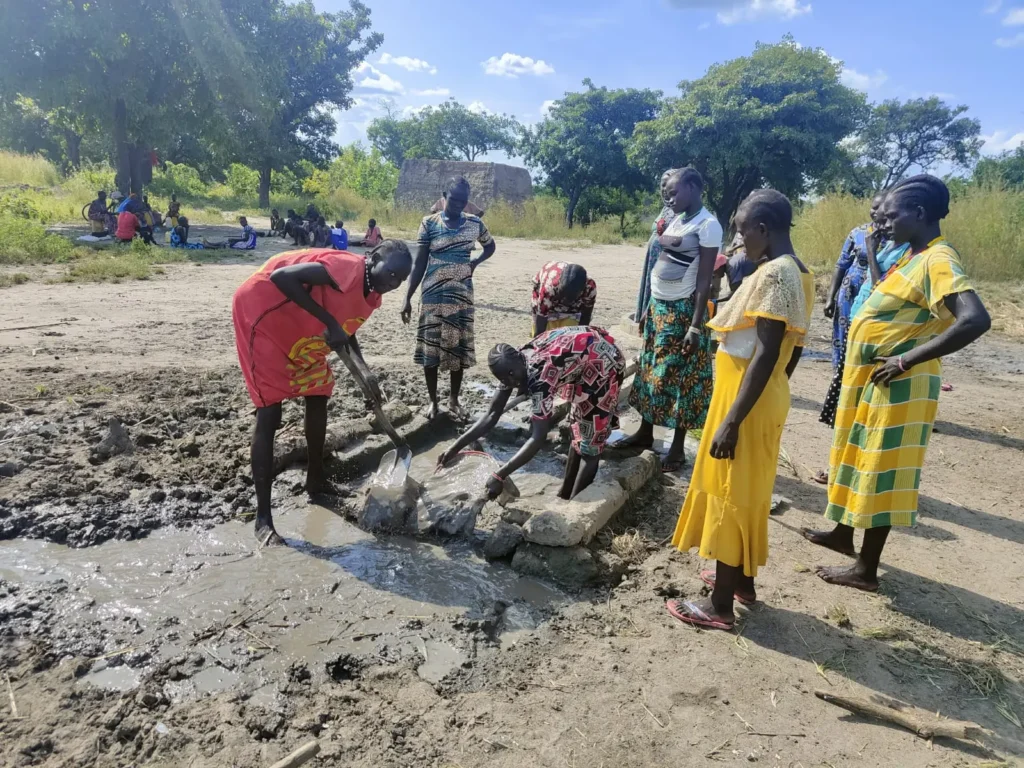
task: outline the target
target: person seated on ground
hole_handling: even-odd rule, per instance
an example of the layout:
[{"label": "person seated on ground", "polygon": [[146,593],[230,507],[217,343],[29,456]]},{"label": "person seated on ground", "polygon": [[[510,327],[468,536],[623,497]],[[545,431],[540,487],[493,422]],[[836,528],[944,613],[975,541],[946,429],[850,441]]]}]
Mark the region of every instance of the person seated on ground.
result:
[{"label": "person seated on ground", "polygon": [[303,218],[307,223],[312,224],[316,223],[320,218],[320,213],[314,204],[311,201],[307,206],[305,214]]},{"label": "person seated on ground", "polygon": [[381,403],[380,387],[365,362],[355,333],[381,304],[383,294],[398,288],[412,271],[412,257],[406,243],[389,239],[363,256],[324,249],[285,252],[272,257],[233,294],[232,313],[238,357],[247,388],[256,409],[256,423],[251,450],[252,474],[257,506],[255,533],[263,544],[283,544],[274,527],[271,510],[275,433],[281,425],[283,400],[305,398],[305,430],[308,448],[306,491],[313,495],[331,491],[324,467],[328,399],[334,389],[334,376],[327,358],[331,350],[337,353],[369,400]]},{"label": "person seated on ground", "polygon": [[255,230],[248,222],[247,217],[241,216],[239,219],[239,223],[242,227],[241,237],[237,237],[229,238],[225,241],[213,241],[203,240],[203,244],[206,249],[223,249],[246,250],[255,250],[257,243],[257,234]]},{"label": "person seated on ground", "polygon": [[125,210],[118,214],[115,236],[118,241],[124,243],[130,243],[134,238],[140,227],[139,220],[132,212]]},{"label": "person seated on ground", "polygon": [[[470,215],[481,217],[485,214],[485,210],[477,206],[473,202],[468,202],[463,210],[463,213]],[[437,213],[445,209],[445,197],[441,196],[433,205],[430,210],[431,213]]]},{"label": "person seated on ground", "polygon": [[381,231],[377,224],[376,220],[371,218],[368,223],[368,227],[364,237],[363,247],[372,247],[380,243],[383,239]]},{"label": "person seated on ground", "polygon": [[294,209],[288,209],[284,223],[284,237],[289,237],[296,238],[296,228],[303,228],[303,222],[301,218]]},{"label": "person seated on ground", "polygon": [[189,243],[188,238],[190,226],[187,217],[181,215],[176,218],[178,223],[172,228],[170,235],[170,247],[194,250],[205,249],[204,243]]},{"label": "person seated on ground", "polygon": [[272,209],[270,220],[270,230],[269,235],[284,235],[286,223],[281,217],[277,209]]},{"label": "person seated on ground", "polygon": [[153,210],[149,202],[148,196],[143,195],[139,213],[141,222],[144,227],[148,227],[151,231],[156,228],[163,226],[163,216],[157,211]]},{"label": "person seated on ground", "polygon": [[92,236],[99,237],[113,235],[117,226],[116,218],[109,212],[106,191],[100,190],[97,194],[97,199],[91,202],[87,214],[90,223]]},{"label": "person seated on ground", "polygon": [[533,277],[531,304],[534,336],[555,328],[590,324],[596,301],[596,284],[581,265],[563,262],[547,262]]},{"label": "person seated on ground", "polygon": [[177,227],[179,222],[178,219],[181,214],[180,211],[180,203],[177,201],[176,194],[172,194],[171,201],[168,206],[166,217],[172,228]]},{"label": "person seated on ground", "polygon": [[487,365],[501,384],[486,413],[438,457],[438,467],[443,466],[474,441],[483,437],[497,424],[514,389],[521,395],[529,395],[532,403],[532,434],[515,455],[488,480],[486,487],[488,498],[496,498],[501,492],[505,478],[530,461],[543,446],[555,421],[554,398],[565,389],[570,390],[572,445],[558,497],[568,500],[590,485],[596,474],[603,449],[617,419],[615,415],[624,368],[624,358],[611,336],[601,328],[574,326],[546,331],[519,349],[507,344],[498,344],[489,353]]},{"label": "person seated on ground", "polygon": [[330,234],[331,244],[336,250],[347,250],[348,246],[348,234],[344,227],[344,221],[338,220],[335,225]]},{"label": "person seated on ground", "polygon": [[141,210],[141,202],[138,193],[133,192],[123,199],[116,209],[118,214],[127,211],[138,214]]},{"label": "person seated on ground", "polygon": [[309,231],[305,222],[299,216],[296,219],[292,220],[290,228],[290,235],[293,239],[292,247],[308,247],[310,242]]},{"label": "person seated on ground", "polygon": [[323,248],[331,246],[331,228],[328,226],[324,217],[320,216],[310,230],[310,236],[313,248]]}]

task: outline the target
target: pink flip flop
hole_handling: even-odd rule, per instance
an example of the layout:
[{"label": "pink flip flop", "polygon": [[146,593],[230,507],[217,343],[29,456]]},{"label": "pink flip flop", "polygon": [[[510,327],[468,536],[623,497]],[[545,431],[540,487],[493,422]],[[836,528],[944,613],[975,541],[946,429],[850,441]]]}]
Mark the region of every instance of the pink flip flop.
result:
[{"label": "pink flip flop", "polygon": [[726,622],[709,615],[694,603],[677,600],[670,600],[666,602],[666,609],[673,617],[682,622],[689,625],[702,628],[730,631],[734,628],[735,622]]},{"label": "pink flip flop", "polygon": [[[712,571],[706,570],[700,572],[699,577],[705,584],[713,589],[716,582],[716,574]],[[755,604],[757,600],[750,600],[740,594],[739,592],[735,592],[734,597],[741,605],[748,606]]]}]

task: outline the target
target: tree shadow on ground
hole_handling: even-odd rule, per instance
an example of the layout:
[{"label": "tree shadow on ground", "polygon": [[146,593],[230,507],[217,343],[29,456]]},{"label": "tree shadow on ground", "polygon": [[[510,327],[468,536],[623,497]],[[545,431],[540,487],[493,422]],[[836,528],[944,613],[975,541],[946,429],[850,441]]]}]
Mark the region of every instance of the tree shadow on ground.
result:
[{"label": "tree shadow on ground", "polygon": [[935,431],[940,434],[972,440],[1024,452],[1024,440],[1005,435],[986,431],[967,426],[941,420],[935,420]]},{"label": "tree shadow on ground", "polygon": [[[926,712],[940,712],[945,716],[974,721],[1007,739],[1016,739],[1020,731],[999,713],[995,704],[1024,700],[1024,688],[1019,681],[1007,679],[993,664],[965,663],[965,659],[953,656],[944,648],[904,641],[896,645],[858,635],[853,631],[838,628],[807,614],[758,603],[743,623],[743,638],[748,642],[815,665],[809,676],[818,676],[804,682],[811,686],[828,690],[834,686],[836,677],[841,676],[867,688],[911,704]],[[949,740],[942,743],[978,758],[992,753],[974,744]],[[998,686],[979,696],[971,675],[998,679]],[[835,709],[836,717],[842,716],[845,710]],[[833,706],[820,701],[822,707]]]},{"label": "tree shadow on ground", "polygon": [[475,307],[479,309],[485,309],[503,313],[511,314],[524,315],[528,316],[533,315],[531,311],[520,308],[488,303],[476,303]]}]

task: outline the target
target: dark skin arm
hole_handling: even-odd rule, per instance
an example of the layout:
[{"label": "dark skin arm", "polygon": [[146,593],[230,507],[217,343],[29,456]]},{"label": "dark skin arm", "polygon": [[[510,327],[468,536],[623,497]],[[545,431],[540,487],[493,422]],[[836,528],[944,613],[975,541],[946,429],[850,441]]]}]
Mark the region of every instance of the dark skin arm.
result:
[{"label": "dark skin arm", "polygon": [[429,257],[429,245],[425,243],[419,243],[417,249],[413,268],[409,280],[406,298],[404,307],[401,313],[401,317],[404,324],[410,323],[412,309],[411,300],[421,283],[424,276]]},{"label": "dark skin arm", "polygon": [[796,346],[794,349],[789,362],[786,368],[786,377],[791,379],[802,356],[803,350],[803,346]]},{"label": "dark skin arm", "polygon": [[483,247],[481,255],[474,260],[470,260],[470,264],[471,274],[485,261],[491,257],[496,252],[496,244],[493,240]]},{"label": "dark skin arm", "polygon": [[682,345],[682,353],[687,356],[697,347],[700,331],[693,328],[701,328],[707,308],[707,303],[711,290],[711,283],[714,270],[714,263],[717,257],[718,249],[714,247],[707,247],[701,246],[694,298],[694,312],[691,324],[692,328],[686,332]]},{"label": "dark skin arm", "polygon": [[879,282],[882,278],[880,266],[877,260],[876,254],[881,242],[882,234],[880,230],[875,230],[867,239],[867,261],[872,284]]},{"label": "dark skin arm", "polygon": [[594,307],[586,307],[581,311],[580,316],[580,325],[585,326],[589,326],[591,323]]},{"label": "dark skin arm", "polygon": [[[956,317],[954,323],[945,331],[930,341],[903,355],[903,367],[908,370],[914,366],[957,352],[975,341],[987,332],[991,326],[991,319],[980,298],[972,290],[947,296],[944,301],[945,307]],[[879,365],[872,374],[873,383],[887,387],[891,381],[904,373],[900,369],[898,356],[876,358],[873,362]]]},{"label": "dark skin arm", "polygon": [[450,446],[439,455],[437,463],[439,468],[445,465],[448,461],[473,442],[483,437],[491,431],[498,422],[513,390],[501,388],[496,392],[488,409],[476,422],[473,426],[464,433]]},{"label": "dark skin arm", "polygon": [[547,316],[533,314],[535,333],[537,336],[546,331],[548,322]]},{"label": "dark skin arm", "polygon": [[313,300],[307,287],[319,285],[337,287],[327,271],[321,264],[309,263],[287,266],[275,270],[270,274],[270,279],[286,298],[293,302],[326,326],[326,340],[331,349],[336,352],[359,384],[368,398],[380,402],[380,391],[375,378],[362,360],[361,355],[355,356],[351,343],[353,339],[342,328],[336,319],[323,307]]},{"label": "dark skin arm", "polygon": [[785,332],[785,322],[758,317],[756,328],[758,343],[755,353],[745,373],[737,396],[723,422],[715,434],[710,450],[713,459],[734,459],[740,425],[753,408],[763,392],[778,361]]},{"label": "dark skin arm", "polygon": [[554,420],[549,418],[544,420],[533,419],[531,423],[531,435],[515,455],[503,466],[497,470],[496,475],[504,479],[529,462],[537,454],[547,441],[547,435]]}]

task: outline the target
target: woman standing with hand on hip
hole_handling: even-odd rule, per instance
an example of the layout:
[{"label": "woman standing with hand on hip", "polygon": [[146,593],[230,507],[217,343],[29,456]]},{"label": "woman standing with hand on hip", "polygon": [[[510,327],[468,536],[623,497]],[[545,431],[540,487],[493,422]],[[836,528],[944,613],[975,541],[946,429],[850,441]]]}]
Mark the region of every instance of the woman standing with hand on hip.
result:
[{"label": "woman standing with hand on hip", "polygon": [[[428,416],[433,419],[439,412],[437,387],[439,370],[449,371],[452,376],[448,410],[456,420],[469,418],[459,402],[463,371],[475,364],[473,274],[477,267],[492,256],[496,248],[494,240],[479,217],[463,213],[470,195],[470,185],[463,176],[449,179],[444,192],[445,208],[422,219],[418,237],[418,247],[404,307],[401,314],[404,323],[410,323],[413,295],[422,282],[421,308],[417,330],[414,362],[424,368],[430,406]],[[469,257],[475,241],[483,247],[482,254],[474,260]]]},{"label": "woman standing with hand on hip", "polygon": [[756,190],[741,204],[734,221],[745,242],[747,258],[759,265],[709,324],[721,343],[715,361],[717,379],[691,482],[672,541],[680,551],[698,547],[701,557],[717,561],[715,571],[702,571],[701,578],[713,588],[710,598],[700,601],[671,600],[666,604],[670,613],[682,622],[699,627],[728,630],[734,626],[734,598],[747,605],[756,601],[754,578],[768,555],[768,521],[783,427],[790,408],[789,378],[799,363],[814,296],[814,277],[794,255],[790,236],[792,209],[787,197],[774,190]]},{"label": "woman standing with hand on hip", "polygon": [[848,555],[854,554],[854,529],[865,529],[861,551],[853,566],[818,567],[815,572],[827,582],[868,591],[878,590],[877,568],[891,526],[913,526],[916,521],[920,475],[935,419],[941,385],[941,358],[962,349],[990,330],[990,317],[966,276],[959,255],[941,235],[940,222],[949,213],[949,192],[944,183],[932,175],[919,175],[902,181],[891,190],[884,204],[885,224],[896,244],[909,243],[909,249],[874,287],[850,326],[842,386],[836,416],[829,472],[828,505],[824,515],[837,526],[829,532],[805,530],[803,535],[814,543]]}]

